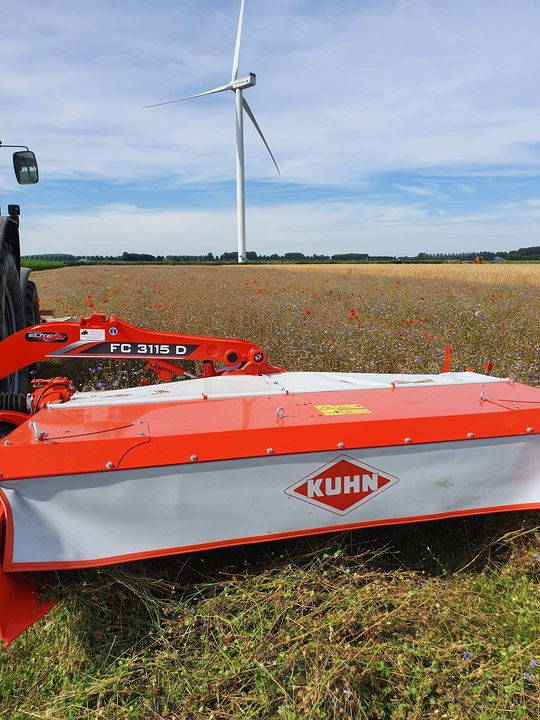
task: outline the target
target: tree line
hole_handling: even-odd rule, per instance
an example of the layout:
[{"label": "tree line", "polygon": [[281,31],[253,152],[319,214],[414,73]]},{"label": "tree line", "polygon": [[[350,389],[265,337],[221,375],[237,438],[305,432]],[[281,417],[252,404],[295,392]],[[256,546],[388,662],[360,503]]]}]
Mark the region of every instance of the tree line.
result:
[{"label": "tree line", "polygon": [[[319,254],[307,255],[300,252],[288,252],[281,255],[276,253],[267,255],[251,251],[246,252],[248,262],[275,263],[331,263],[399,262],[470,262],[480,257],[485,261],[520,261],[540,260],[540,245],[508,251],[485,251],[454,253],[419,253],[415,256],[371,255],[364,253],[340,253],[331,255]],[[202,255],[156,255],[145,253],[124,252],[120,255],[79,255],[63,253],[50,253],[26,256],[28,259],[70,263],[162,263],[167,264],[195,262],[200,263],[236,263],[239,255],[235,252],[226,252],[219,255],[210,252]]]}]

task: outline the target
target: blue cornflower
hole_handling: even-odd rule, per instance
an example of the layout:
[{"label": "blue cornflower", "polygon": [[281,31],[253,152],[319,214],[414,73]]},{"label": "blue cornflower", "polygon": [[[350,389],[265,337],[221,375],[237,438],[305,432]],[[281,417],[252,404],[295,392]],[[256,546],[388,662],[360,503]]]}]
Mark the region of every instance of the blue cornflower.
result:
[{"label": "blue cornflower", "polygon": [[526,680],[530,682],[534,679],[532,674],[530,672],[526,672],[524,676]]},{"label": "blue cornflower", "polygon": [[465,660],[469,660],[472,656],[472,653],[468,651],[464,651],[463,653],[463,657]]},{"label": "blue cornflower", "polygon": [[531,659],[529,663],[529,666],[533,669],[537,668],[538,667],[538,663],[536,659]]}]

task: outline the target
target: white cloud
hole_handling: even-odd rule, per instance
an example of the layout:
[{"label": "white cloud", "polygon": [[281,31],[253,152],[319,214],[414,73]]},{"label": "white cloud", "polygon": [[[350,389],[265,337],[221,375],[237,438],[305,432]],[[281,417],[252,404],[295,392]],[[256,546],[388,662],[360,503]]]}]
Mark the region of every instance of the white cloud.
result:
[{"label": "white cloud", "polygon": [[[537,244],[538,217],[520,201],[517,210],[530,210],[522,221],[514,212],[511,198],[482,198],[487,207],[465,216],[451,204],[457,194],[481,195],[464,176],[525,177],[540,174],[540,97],[538,91],[540,5],[533,0],[443,3],[438,0],[335,0],[323,3],[310,0],[247,0],[240,72],[257,71],[257,86],[246,94],[283,171],[280,180],[253,128],[246,129],[247,178],[260,181],[268,208],[248,207],[248,247],[262,251],[285,250],[324,251],[329,248],[389,253]],[[104,253],[148,249],[149,232],[155,252],[229,250],[235,247],[234,210],[156,212],[128,207],[90,209],[88,196],[69,181],[89,179],[118,185],[193,187],[217,189],[234,178],[234,101],[228,93],[149,110],[139,107],[206,89],[229,80],[239,0],[116,0],[5,1],[2,13],[14,30],[3,34],[0,55],[3,76],[1,140],[29,144],[39,155],[43,190],[49,192],[51,207],[41,212],[39,230],[29,188],[25,190],[26,252],[64,251]],[[367,182],[393,172],[379,205],[364,194]],[[423,173],[457,179],[441,186],[453,197],[421,180]],[[8,185],[9,157],[0,153],[0,189]],[[431,202],[444,199],[444,210],[428,211]],[[337,202],[354,192],[365,201]],[[86,205],[89,209],[76,214],[63,210]],[[392,182],[405,194],[397,202]],[[328,191],[329,201],[319,202],[320,190]],[[283,203],[281,186],[292,196]],[[312,203],[304,199],[315,190]]]},{"label": "white cloud", "polygon": [[437,190],[433,188],[423,186],[411,185],[405,185],[397,183],[394,183],[394,187],[395,187],[405,192],[417,195],[421,195],[435,198],[440,199],[448,199],[452,196]]},{"label": "white cloud", "polygon": [[474,194],[477,190],[477,188],[473,185],[469,183],[456,183],[456,187],[462,192],[468,194]]},{"label": "white cloud", "polygon": [[[522,203],[513,207],[493,206],[489,211],[454,214],[430,214],[422,205],[376,204],[358,201],[354,202],[301,203],[282,205],[269,208],[252,208],[248,213],[248,247],[265,254],[299,251],[307,253],[367,252],[371,254],[414,255],[421,251],[434,252],[492,249],[503,250],[537,243],[540,208]],[[234,211],[150,211],[128,206],[109,206],[90,213],[72,214],[57,213],[41,217],[39,221],[25,221],[25,249],[28,254],[44,252],[73,252],[77,254],[118,254],[124,251],[158,254],[202,254],[211,251],[219,254],[236,248]]]},{"label": "white cloud", "polygon": [[[502,0],[486,3],[389,0],[377,3],[342,0],[326,4],[297,0],[247,2],[241,69],[258,71],[258,85],[247,94],[281,166],[284,180],[313,184],[347,184],[367,174],[396,169],[444,166],[463,173],[463,168],[507,164],[539,167],[540,130],[536,70],[540,61],[540,45],[537,40],[540,5],[524,0],[510,6]],[[11,27],[24,28],[24,32],[5,33],[2,43],[3,96],[4,112],[1,131],[6,139],[30,142],[40,152],[44,177],[82,176],[127,180],[165,176],[178,183],[230,179],[234,171],[234,102],[229,93],[144,111],[139,106],[210,88],[229,79],[238,2],[183,1],[74,3],[66,0],[11,2],[3,9]],[[251,131],[246,144],[250,178],[273,178],[273,168],[258,138]]]}]

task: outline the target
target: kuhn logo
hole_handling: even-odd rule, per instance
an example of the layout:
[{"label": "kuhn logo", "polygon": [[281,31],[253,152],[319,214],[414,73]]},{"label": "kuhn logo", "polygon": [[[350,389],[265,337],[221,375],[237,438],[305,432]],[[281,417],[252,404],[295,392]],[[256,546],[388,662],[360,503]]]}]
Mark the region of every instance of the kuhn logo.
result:
[{"label": "kuhn logo", "polygon": [[343,455],[316,470],[284,490],[286,494],[322,508],[339,515],[347,514],[398,482],[398,478],[350,457]]}]

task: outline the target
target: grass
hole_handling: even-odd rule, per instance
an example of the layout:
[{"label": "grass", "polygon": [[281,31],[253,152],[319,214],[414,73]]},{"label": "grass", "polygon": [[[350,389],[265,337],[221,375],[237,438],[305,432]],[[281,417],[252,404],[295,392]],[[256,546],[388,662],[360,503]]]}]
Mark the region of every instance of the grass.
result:
[{"label": "grass", "polygon": [[[174,557],[111,568],[51,575],[49,591],[63,601],[45,619],[0,653],[0,718],[109,719],[227,720],[233,718],[301,720],[509,719],[534,720],[540,716],[540,567],[540,513],[513,513],[375,529]],[[43,304],[63,315],[102,309],[146,326],[189,332],[246,336],[268,348],[271,361],[291,369],[427,371],[441,369],[446,341],[452,342],[456,368],[494,363],[494,372],[540,385],[538,318],[540,267],[500,267],[427,266],[236,268],[136,267],[65,268],[37,276]],[[69,366],[76,381],[87,388],[137,383],[142,370],[134,363],[122,371],[112,363]]]},{"label": "grass", "polygon": [[49,616],[1,654],[0,695],[4,717],[15,718],[332,718],[536,718],[540,708],[538,668],[531,667],[540,654],[538,631],[540,619],[537,516],[513,515],[449,521],[221,551],[107,569],[60,575],[52,590],[64,600]]},{"label": "grass", "polygon": [[50,270],[57,269],[65,267],[65,263],[60,261],[51,261],[35,259],[31,258],[24,257],[20,259],[23,267],[30,268],[33,272],[45,270]]}]

